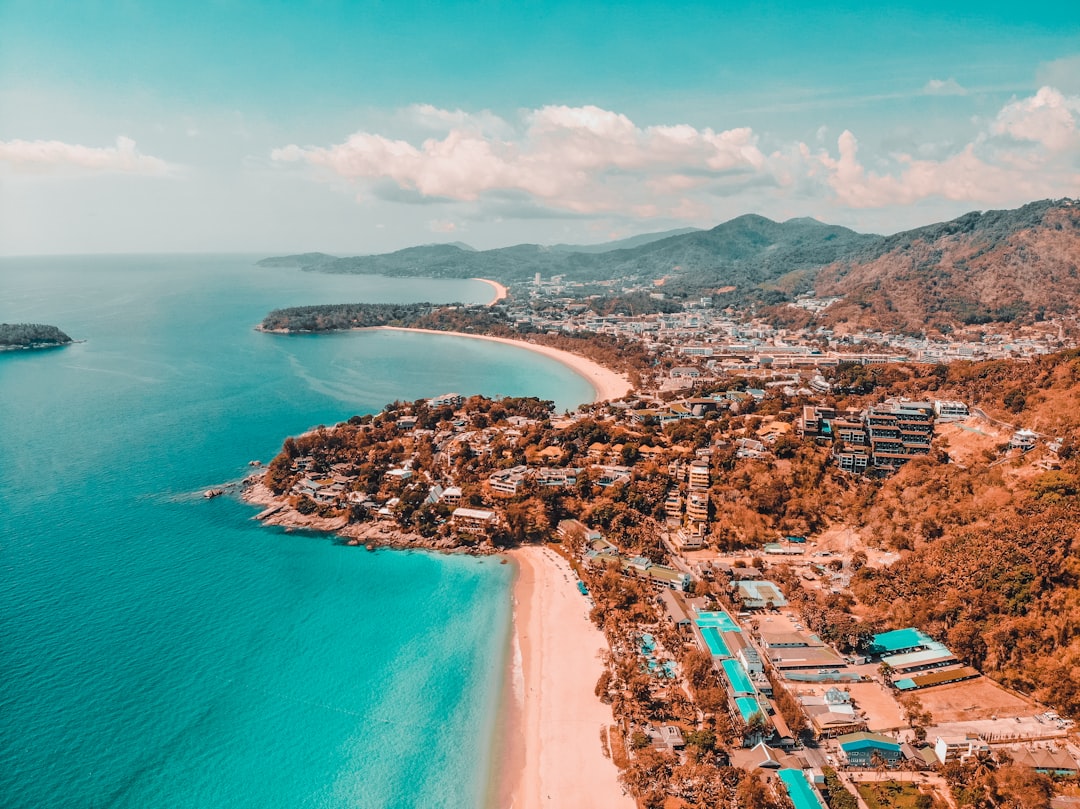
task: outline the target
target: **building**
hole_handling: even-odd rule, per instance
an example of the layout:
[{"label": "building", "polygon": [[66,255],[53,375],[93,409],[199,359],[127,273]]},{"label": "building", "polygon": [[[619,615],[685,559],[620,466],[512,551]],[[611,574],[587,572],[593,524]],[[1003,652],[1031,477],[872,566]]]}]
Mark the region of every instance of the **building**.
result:
[{"label": "building", "polygon": [[1034,449],[1037,443],[1038,435],[1033,431],[1026,429],[1016,430],[1011,439],[1009,445],[1009,449],[1019,449],[1025,452]]},{"label": "building", "polygon": [[947,400],[936,400],[934,403],[934,410],[938,421],[944,422],[960,420],[966,419],[969,415],[969,410],[967,404],[961,401]]},{"label": "building", "polygon": [[460,532],[477,535],[485,534],[497,526],[498,522],[497,514],[492,511],[459,507],[453,511],[451,518],[451,524],[454,529]]},{"label": "building", "polygon": [[428,406],[432,408],[451,407],[460,407],[464,402],[464,397],[456,393],[447,393],[427,400]]},{"label": "building", "polygon": [[1070,754],[1064,749],[1022,748],[1008,751],[1015,765],[1029,768],[1046,775],[1059,778],[1076,778],[1080,772],[1080,767]]},{"label": "building", "polygon": [[506,495],[515,495],[523,488],[529,476],[529,468],[523,465],[494,472],[488,479],[488,484],[493,492]]},{"label": "building", "polygon": [[970,734],[950,736],[938,736],[935,742],[934,751],[939,761],[944,764],[955,761],[964,762],[980,753],[990,753],[990,747],[978,734]]},{"label": "building", "polygon": [[691,521],[702,522],[707,522],[709,518],[709,505],[710,501],[707,493],[695,491],[688,492],[686,503],[686,515]]},{"label": "building", "polygon": [[756,609],[782,607],[788,603],[775,583],[764,580],[739,580],[732,583],[744,608],[751,609]]},{"label": "building", "polygon": [[708,459],[697,459],[689,464],[687,476],[688,484],[691,489],[708,489],[711,481],[709,463]]},{"label": "building", "polygon": [[888,402],[869,408],[864,420],[870,447],[871,462],[874,468],[887,470],[897,468],[913,458],[929,455],[935,420],[933,405],[928,402]]},{"label": "building", "polygon": [[785,789],[795,809],[824,809],[824,804],[819,794],[809,782],[802,769],[791,768],[779,769],[777,774]]},{"label": "building", "polygon": [[867,732],[859,732],[838,737],[837,741],[848,766],[862,768],[875,767],[879,761],[891,768],[897,766],[902,758],[901,746],[897,741],[885,735]]}]

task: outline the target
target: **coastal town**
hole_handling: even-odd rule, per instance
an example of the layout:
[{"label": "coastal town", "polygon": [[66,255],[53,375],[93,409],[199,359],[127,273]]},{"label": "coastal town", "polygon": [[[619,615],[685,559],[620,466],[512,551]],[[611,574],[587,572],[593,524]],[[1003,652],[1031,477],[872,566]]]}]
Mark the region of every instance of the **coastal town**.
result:
[{"label": "coastal town", "polygon": [[[896,610],[871,608],[863,594],[875,571],[888,572],[910,544],[873,535],[845,491],[980,465],[1020,475],[1056,474],[1066,456],[1066,437],[1005,421],[962,399],[881,395],[924,374],[895,372],[897,362],[931,364],[1039,356],[1069,346],[1073,325],[1049,322],[1016,334],[963,334],[953,341],[784,330],[760,322],[737,323],[706,299],[678,313],[601,316],[559,298],[563,287],[538,281],[504,302],[506,318],[534,330],[605,334],[640,342],[654,361],[641,387],[558,415],[549,401],[444,393],[291,438],[265,471],[250,478],[246,498],[266,506],[257,518],[269,524],[336,531],[348,544],[488,553],[543,546],[564,565],[591,623],[603,632],[605,662],[594,692],[613,714],[600,735],[603,754],[617,766],[622,787],[641,807],[944,807],[989,786],[1042,807],[1080,772],[1073,722],[1048,706],[983,674],[967,649],[955,649],[925,626],[896,623]],[[536,313],[554,307],[566,313],[556,320]]]}]

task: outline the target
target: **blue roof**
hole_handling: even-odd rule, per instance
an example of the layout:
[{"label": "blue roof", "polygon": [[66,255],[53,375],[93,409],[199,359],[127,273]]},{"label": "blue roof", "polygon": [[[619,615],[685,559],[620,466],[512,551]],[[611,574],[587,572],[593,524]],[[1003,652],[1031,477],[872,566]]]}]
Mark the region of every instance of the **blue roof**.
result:
[{"label": "blue roof", "polygon": [[754,695],[756,691],[747,673],[739,661],[732,659],[727,659],[720,662],[735,695]]},{"label": "blue roof", "polygon": [[873,637],[870,649],[878,653],[889,653],[926,646],[934,642],[929,636],[915,628],[911,627],[878,634]]},{"label": "blue roof", "polygon": [[802,771],[797,769],[780,769],[778,774],[786,789],[795,809],[825,809],[817,793],[813,790]]},{"label": "blue roof", "polygon": [[702,628],[708,626],[717,627],[722,632],[741,632],[740,628],[727,612],[723,611],[702,611],[698,613],[695,623]]},{"label": "blue roof", "polygon": [[737,707],[744,721],[748,723],[754,714],[760,714],[764,717],[765,714],[755,697],[737,697],[735,700]]},{"label": "blue roof", "polygon": [[718,629],[712,626],[699,627],[703,637],[708,647],[710,652],[714,657],[727,658],[732,657],[730,651],[722,638]]},{"label": "blue roof", "polygon": [[[845,752],[854,751],[880,749],[900,753],[900,745],[890,738],[870,733],[861,732],[840,737],[840,746]],[[845,737],[849,741],[842,741]]]}]

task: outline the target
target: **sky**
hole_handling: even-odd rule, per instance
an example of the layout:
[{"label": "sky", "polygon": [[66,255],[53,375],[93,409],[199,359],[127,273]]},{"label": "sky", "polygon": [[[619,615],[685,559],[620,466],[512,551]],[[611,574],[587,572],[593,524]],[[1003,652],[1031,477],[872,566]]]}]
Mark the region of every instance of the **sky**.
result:
[{"label": "sky", "polygon": [[544,2],[414,2],[407,0],[336,2],[131,2],[0,0],[0,254],[285,252],[374,253],[434,242],[462,242],[481,249],[520,243],[591,243],[685,226],[708,227],[749,212],[780,220],[806,216],[866,232],[891,233],[979,210],[1015,207],[1036,199],[1080,196],[1080,2],[891,2],[870,10],[866,2]]}]

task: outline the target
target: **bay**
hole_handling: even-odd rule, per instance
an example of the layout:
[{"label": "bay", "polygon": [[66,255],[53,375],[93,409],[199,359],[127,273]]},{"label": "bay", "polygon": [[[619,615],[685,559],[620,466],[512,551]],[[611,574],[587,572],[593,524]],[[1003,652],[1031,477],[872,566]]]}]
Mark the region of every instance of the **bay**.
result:
[{"label": "bay", "polygon": [[566,409],[592,397],[589,384],[561,365],[522,349],[458,338],[385,331],[302,337],[260,334],[252,328],[272,307],[332,302],[485,301],[491,288],[483,282],[312,275],[285,268],[256,269],[250,256],[97,256],[0,259],[0,321],[53,323],[83,342],[57,350],[0,354],[0,805],[7,807],[300,807],[470,807],[482,801],[509,632],[510,568],[489,560],[342,547],[321,536],[268,529],[250,520],[255,510],[230,498],[201,499],[201,490],[248,473],[247,460],[272,458],[285,436],[381,408],[386,402],[450,392],[541,396]]}]

